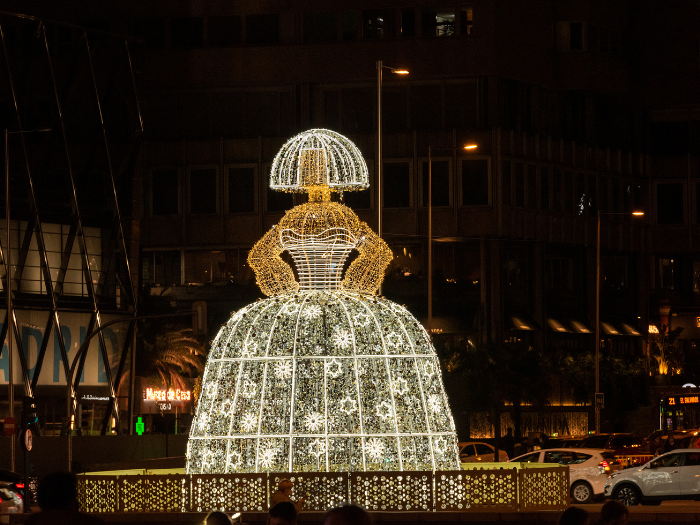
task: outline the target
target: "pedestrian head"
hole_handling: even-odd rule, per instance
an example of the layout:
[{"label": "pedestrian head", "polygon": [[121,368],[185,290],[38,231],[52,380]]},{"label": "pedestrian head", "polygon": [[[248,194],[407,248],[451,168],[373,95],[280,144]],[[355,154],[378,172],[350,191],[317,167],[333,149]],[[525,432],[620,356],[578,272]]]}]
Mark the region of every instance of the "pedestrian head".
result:
[{"label": "pedestrian head", "polygon": [[322,525],[373,525],[373,521],[369,514],[362,508],[358,506],[349,504],[343,504],[326,512],[322,521]]},{"label": "pedestrian head", "polygon": [[674,444],[675,442],[675,438],[673,434],[672,434],[668,436],[667,442],[670,444]]},{"label": "pedestrian head", "polygon": [[278,485],[278,490],[283,493],[287,494],[291,493],[291,491],[293,488],[293,483],[288,479],[285,478],[281,480],[280,481]]},{"label": "pedestrian head", "polygon": [[564,511],[560,517],[559,521],[559,525],[590,525],[590,518],[588,513],[586,510],[576,507],[569,507]]},{"label": "pedestrian head", "polygon": [[280,502],[269,510],[269,525],[296,525],[297,521],[297,512],[295,506],[290,502]]},{"label": "pedestrian head", "polygon": [[78,511],[77,490],[77,479],[75,475],[67,472],[56,472],[47,475],[39,483],[37,496],[39,505],[42,510],[69,510]]},{"label": "pedestrian head", "polygon": [[204,525],[230,525],[232,524],[231,520],[224,512],[216,511],[211,511],[207,516],[204,521]]},{"label": "pedestrian head", "polygon": [[610,500],[604,504],[601,510],[601,525],[623,525],[627,523],[629,512],[626,506],[616,500]]}]

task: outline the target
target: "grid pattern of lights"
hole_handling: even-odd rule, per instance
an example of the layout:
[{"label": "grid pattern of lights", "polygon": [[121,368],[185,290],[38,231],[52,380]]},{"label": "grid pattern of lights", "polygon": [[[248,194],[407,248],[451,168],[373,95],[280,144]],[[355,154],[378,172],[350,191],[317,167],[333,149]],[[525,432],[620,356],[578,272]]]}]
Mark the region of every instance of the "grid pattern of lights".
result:
[{"label": "grid pattern of lights", "polygon": [[[271,297],[234,312],[213,343],[204,374],[202,392],[188,442],[187,473],[362,471],[458,470],[459,466],[455,429],[441,377],[439,362],[427,332],[405,308],[374,295],[393,256],[387,245],[346,206],[329,201],[332,189],[364,189],[367,185],[366,167],[356,147],[347,138],[326,130],[312,130],[287,141],[273,163],[271,187],[289,191],[308,191],[310,201],[291,210],[251,248],[248,259],[262,291]],[[341,280],[344,263],[351,248],[360,252]],[[285,249],[292,254],[300,281],[280,255]]]},{"label": "grid pattern of lights", "polygon": [[380,297],[344,291],[310,291],[273,297],[255,303],[236,312],[218,334],[212,346],[204,376],[204,387],[188,442],[187,473],[213,473],[281,471],[457,470],[459,466],[454,425],[442,381],[438,359],[426,331],[405,308]]},{"label": "grid pattern of lights", "polygon": [[274,159],[271,170],[270,187],[276,190],[291,192],[304,192],[308,186],[326,185],[333,191],[355,191],[367,189],[369,185],[367,166],[359,150],[354,143],[342,135],[330,130],[322,129],[311,129],[295,136],[285,143]]}]

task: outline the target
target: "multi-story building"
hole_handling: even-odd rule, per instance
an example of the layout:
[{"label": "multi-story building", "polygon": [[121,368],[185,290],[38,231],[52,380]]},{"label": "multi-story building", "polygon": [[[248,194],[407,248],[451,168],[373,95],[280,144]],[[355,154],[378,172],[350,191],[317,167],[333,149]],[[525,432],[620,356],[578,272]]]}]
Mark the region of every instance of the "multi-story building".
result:
[{"label": "multi-story building", "polygon": [[[594,349],[597,224],[600,213],[600,322],[606,351],[621,356],[649,356],[648,324],[684,324],[685,349],[696,352],[699,282],[700,181],[698,171],[698,86],[697,47],[691,22],[698,13],[694,4],[660,9],[650,3],[584,1],[564,5],[555,2],[475,1],[459,4],[342,1],[332,4],[306,0],[299,2],[153,2],[115,9],[110,18],[88,6],[81,13],[84,22],[105,24],[145,40],[135,59],[144,116],[145,139],[134,177],[134,218],[140,221],[140,284],[143,290],[181,307],[199,299],[208,302],[210,325],[225,321],[229,312],[259,293],[246,262],[247,249],[292,206],[294,197],[269,190],[267,174],[276,151],[291,134],[313,127],[331,128],[350,137],[365,155],[373,182],[369,192],[343,195],[344,201],[376,230],[381,208],[383,236],[395,253],[382,293],[404,304],[423,320],[427,317],[428,147],[432,151],[433,327],[447,345],[523,340],[548,352],[560,350],[578,355]],[[382,200],[378,199],[378,63],[411,71],[407,76],[382,69]],[[550,403],[567,406],[575,400],[554,380]],[[646,211],[642,219],[630,216],[637,208]]]}]

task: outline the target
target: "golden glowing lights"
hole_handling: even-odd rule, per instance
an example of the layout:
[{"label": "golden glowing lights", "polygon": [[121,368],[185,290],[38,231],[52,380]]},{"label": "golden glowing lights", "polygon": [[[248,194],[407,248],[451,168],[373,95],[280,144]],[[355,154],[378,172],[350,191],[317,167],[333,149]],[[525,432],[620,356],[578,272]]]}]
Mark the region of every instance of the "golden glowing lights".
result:
[{"label": "golden glowing lights", "polygon": [[478,145],[476,144],[466,144],[463,149],[468,150],[474,150],[478,148]]}]

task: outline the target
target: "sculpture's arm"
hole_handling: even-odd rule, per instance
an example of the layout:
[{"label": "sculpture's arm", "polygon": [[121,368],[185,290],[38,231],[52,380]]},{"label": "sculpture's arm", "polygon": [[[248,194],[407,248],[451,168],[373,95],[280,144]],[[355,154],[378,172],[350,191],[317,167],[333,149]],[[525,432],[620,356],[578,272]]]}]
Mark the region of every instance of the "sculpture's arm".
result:
[{"label": "sculpture's arm", "polygon": [[274,226],[251,248],[247,259],[256,276],[257,283],[264,294],[270,296],[297,291],[299,286],[294,277],[293,270],[279,255],[285,250],[281,243],[278,227]]},{"label": "sculpture's arm", "polygon": [[360,255],[349,267],[342,282],[341,287],[346,290],[360,292],[375,293],[383,281],[385,269],[391,262],[393,255],[387,244],[362,221],[358,231],[352,232],[358,242],[355,248],[359,251]]}]

